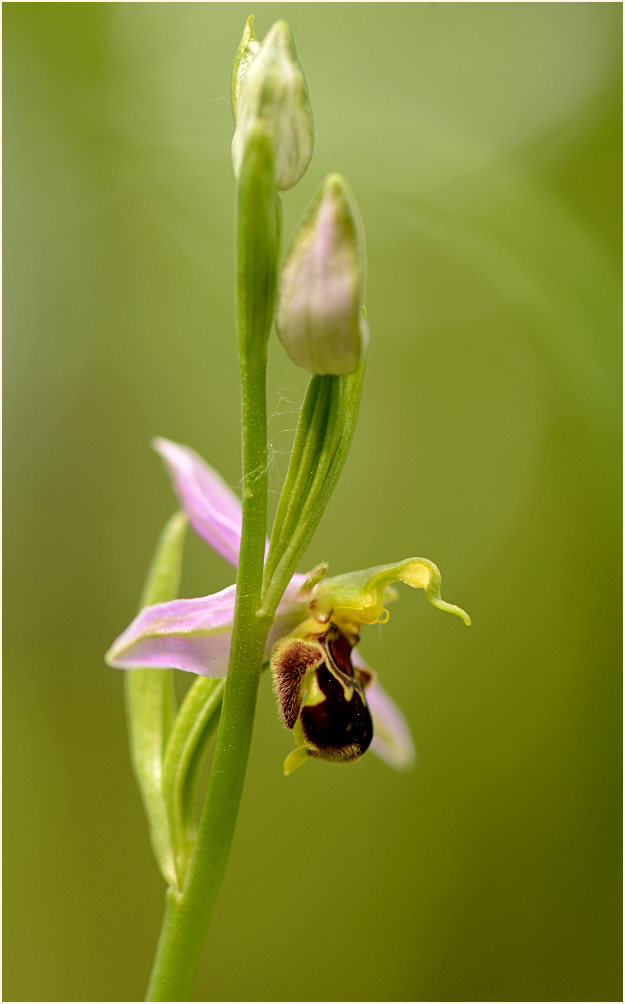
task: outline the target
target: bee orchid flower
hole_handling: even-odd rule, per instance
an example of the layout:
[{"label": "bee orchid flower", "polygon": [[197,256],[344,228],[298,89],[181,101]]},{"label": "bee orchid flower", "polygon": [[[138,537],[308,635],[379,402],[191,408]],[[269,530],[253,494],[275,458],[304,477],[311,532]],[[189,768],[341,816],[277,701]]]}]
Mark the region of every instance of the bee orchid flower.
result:
[{"label": "bee orchid flower", "polygon": [[[370,748],[393,768],[406,770],[414,762],[414,746],[405,718],[356,650],[361,626],[384,622],[389,618],[385,604],[394,597],[393,583],[399,581],[423,590],[432,604],[470,621],[465,612],[441,599],[439,569],[426,559],[410,559],[403,562],[328,578],[325,564],[308,575],[294,574],[278,607],[268,639],[265,658],[270,659],[279,708],[285,725],[292,731],[298,746],[284,763],[287,774],[309,757],[338,761],[354,760]],[[208,596],[170,601],[145,607],[113,644],[105,658],[114,669],[173,668],[209,677],[223,677],[227,674],[236,589],[235,584]],[[241,533],[241,505],[235,494],[212,468],[191,448],[160,438],[153,443],[169,470],[176,495],[194,530],[211,547],[234,566],[238,563]]]}]

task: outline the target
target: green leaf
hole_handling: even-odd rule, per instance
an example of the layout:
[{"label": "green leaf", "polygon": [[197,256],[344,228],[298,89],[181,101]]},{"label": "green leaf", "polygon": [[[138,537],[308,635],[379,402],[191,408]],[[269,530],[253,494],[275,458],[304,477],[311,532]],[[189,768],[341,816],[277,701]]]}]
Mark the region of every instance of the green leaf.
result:
[{"label": "green leaf", "polygon": [[[146,669],[125,671],[125,698],[132,764],[148,819],[151,843],[160,871],[170,885],[177,885],[175,858],[167,812],[162,792],[162,771],[164,752],[176,713],[172,670]],[[167,523],[158,542],[144,588],[140,608],[176,598],[178,592],[182,551],[187,525],[186,515],[177,512]]]},{"label": "green leaf", "polygon": [[162,783],[163,797],[167,811],[176,858],[176,870],[181,883],[194,847],[197,828],[194,816],[194,792],[202,756],[218,724],[225,683],[225,679],[199,677],[189,690],[178,713],[168,742],[163,766]]},{"label": "green leaf", "polygon": [[[176,868],[179,884],[183,882],[194,848],[197,832],[197,822],[195,816],[195,794],[199,770],[203,757],[216,730],[219,722],[226,680],[200,677],[190,688],[177,715],[167,746],[163,767],[162,788],[172,835],[172,843],[176,851]],[[263,664],[263,671],[269,670],[269,661]]]},{"label": "green leaf", "polygon": [[316,375],[311,379],[301,412],[287,474],[276,513],[265,569],[263,608],[266,613],[273,613],[327,506],[350,449],[358,414],[365,364],[364,360],[357,371],[347,376]]}]

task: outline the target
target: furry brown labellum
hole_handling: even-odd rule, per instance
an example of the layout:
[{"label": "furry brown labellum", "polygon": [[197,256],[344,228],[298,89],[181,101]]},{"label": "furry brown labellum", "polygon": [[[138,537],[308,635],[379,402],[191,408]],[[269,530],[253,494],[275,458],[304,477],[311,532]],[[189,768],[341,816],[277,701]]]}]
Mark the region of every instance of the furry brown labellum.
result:
[{"label": "furry brown labellum", "polygon": [[356,759],[367,750],[373,737],[373,726],[364,691],[372,677],[365,671],[353,666],[351,658],[352,644],[336,625],[331,623],[324,634],[303,639],[290,637],[278,643],[272,653],[271,664],[280,711],[286,727],[293,731],[298,747],[285,764],[285,771],[290,772],[308,756],[326,760],[344,762]]}]

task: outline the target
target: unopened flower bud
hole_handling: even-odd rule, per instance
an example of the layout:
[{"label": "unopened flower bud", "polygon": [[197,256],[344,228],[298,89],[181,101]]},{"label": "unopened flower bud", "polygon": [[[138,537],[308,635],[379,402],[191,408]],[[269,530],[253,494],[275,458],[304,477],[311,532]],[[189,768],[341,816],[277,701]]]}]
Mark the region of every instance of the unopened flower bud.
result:
[{"label": "unopened flower bud", "polygon": [[334,173],[327,176],[314,197],[297,232],[287,255],[282,275],[276,324],[278,334],[291,360],[314,374],[346,375],[354,372],[362,362],[368,345],[369,331],[363,304],[366,267],[364,232],[357,203],[345,179],[339,174]]},{"label": "unopened flower bud", "polygon": [[257,44],[249,20],[235,62],[233,81],[233,102],[236,124],[232,145],[232,153],[235,176],[239,177],[245,149],[249,134],[260,119],[271,137],[274,147],[275,168],[277,188],[283,190],[292,187],[304,174],[312,157],[313,143],[313,123],[305,78],[297,58],[292,32],[284,21],[276,22],[255,52]]}]

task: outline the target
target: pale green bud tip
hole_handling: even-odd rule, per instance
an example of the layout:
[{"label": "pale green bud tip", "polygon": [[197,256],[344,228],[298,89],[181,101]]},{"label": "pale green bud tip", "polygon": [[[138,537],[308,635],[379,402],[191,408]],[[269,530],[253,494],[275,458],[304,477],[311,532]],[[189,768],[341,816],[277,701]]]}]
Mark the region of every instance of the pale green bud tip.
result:
[{"label": "pale green bud tip", "polygon": [[313,123],[305,78],[297,58],[292,32],[284,21],[276,22],[259,46],[248,19],[250,35],[246,42],[245,31],[235,62],[233,86],[233,103],[236,125],[232,146],[234,172],[238,179],[248,138],[255,124],[260,120],[273,139],[277,187],[282,190],[292,187],[304,174],[312,157],[313,143]]},{"label": "pale green bud tip", "polygon": [[314,197],[296,234],[286,259],[282,275],[276,324],[278,334],[291,360],[314,374],[346,375],[354,372],[363,360],[368,345],[369,331],[363,304],[366,267],[364,231],[357,203],[345,179],[340,174],[334,173],[327,176]]},{"label": "pale green bud tip", "polygon": [[232,80],[232,107],[234,120],[236,125],[237,113],[236,115],[237,104],[242,85],[250,65],[260,48],[260,41],[256,38],[253,27],[254,15],[249,15],[235,57]]}]

